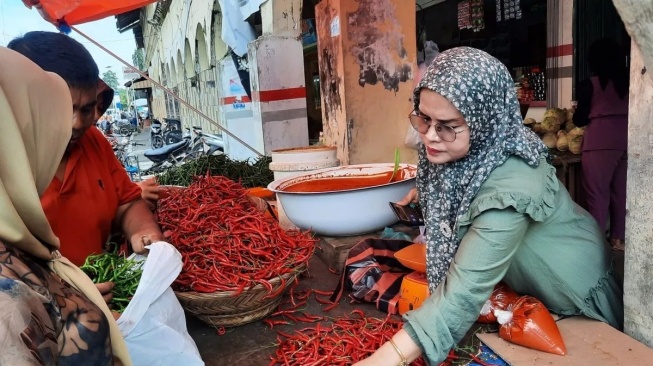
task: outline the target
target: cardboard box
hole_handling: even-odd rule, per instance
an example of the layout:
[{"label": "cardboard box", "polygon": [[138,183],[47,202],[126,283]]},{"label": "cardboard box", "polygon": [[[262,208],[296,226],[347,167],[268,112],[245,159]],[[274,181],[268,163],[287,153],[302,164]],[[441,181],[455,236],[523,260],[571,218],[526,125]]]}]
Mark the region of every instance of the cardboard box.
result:
[{"label": "cardboard box", "polygon": [[477,334],[479,339],[510,365],[515,366],[546,365],[567,366],[597,366],[608,365],[612,366],[621,365],[653,365],[653,350],[645,345],[604,323],[580,316],[563,319],[557,322],[568,352],[567,356],[561,356],[530,349],[507,342],[499,337],[498,333]]}]

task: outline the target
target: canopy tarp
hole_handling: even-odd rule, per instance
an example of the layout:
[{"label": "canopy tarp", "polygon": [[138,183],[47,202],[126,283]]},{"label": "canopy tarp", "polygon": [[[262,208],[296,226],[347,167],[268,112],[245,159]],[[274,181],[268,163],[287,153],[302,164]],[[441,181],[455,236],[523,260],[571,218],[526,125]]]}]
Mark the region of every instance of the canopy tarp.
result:
[{"label": "canopy tarp", "polygon": [[158,0],[23,0],[23,3],[30,8],[35,7],[40,13],[44,19],[58,26],[64,23],[70,25],[75,25],[85,23],[137,9],[144,6],[157,1]]}]

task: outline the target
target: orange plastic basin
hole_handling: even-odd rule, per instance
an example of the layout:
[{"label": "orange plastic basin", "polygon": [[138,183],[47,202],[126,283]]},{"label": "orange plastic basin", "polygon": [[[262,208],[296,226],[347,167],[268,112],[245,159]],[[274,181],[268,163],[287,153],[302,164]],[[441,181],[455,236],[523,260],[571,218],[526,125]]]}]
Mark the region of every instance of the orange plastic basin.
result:
[{"label": "orange plastic basin", "polygon": [[395,253],[395,258],[403,265],[409,268],[419,272],[426,272],[426,245],[422,243],[417,243],[408,246],[400,250]]},{"label": "orange plastic basin", "polygon": [[264,199],[273,199],[275,194],[275,193],[263,187],[253,187],[255,188],[250,188],[246,190],[247,194],[253,196],[258,197]]}]

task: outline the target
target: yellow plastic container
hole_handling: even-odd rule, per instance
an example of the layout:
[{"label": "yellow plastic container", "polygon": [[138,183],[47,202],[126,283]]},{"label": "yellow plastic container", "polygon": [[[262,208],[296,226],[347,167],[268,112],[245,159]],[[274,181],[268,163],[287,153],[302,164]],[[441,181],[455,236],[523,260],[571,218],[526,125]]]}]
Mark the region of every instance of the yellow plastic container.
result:
[{"label": "yellow plastic container", "polygon": [[424,272],[412,272],[403,278],[400,290],[400,297],[398,301],[398,311],[400,315],[412,310],[419,308],[423,302],[429,295],[428,283]]}]

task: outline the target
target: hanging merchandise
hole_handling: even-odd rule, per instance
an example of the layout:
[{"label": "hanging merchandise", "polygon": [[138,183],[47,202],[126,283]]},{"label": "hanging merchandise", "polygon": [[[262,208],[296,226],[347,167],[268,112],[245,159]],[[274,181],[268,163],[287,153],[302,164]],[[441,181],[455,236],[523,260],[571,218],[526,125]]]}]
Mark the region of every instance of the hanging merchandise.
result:
[{"label": "hanging merchandise", "polygon": [[247,54],[248,43],[256,39],[255,31],[251,25],[243,19],[243,15],[240,11],[240,6],[243,1],[231,0],[219,0],[220,5],[223,12],[222,28],[221,33],[221,38],[228,46],[232,48],[234,53],[238,56],[242,57]]},{"label": "hanging merchandise", "polygon": [[471,21],[470,4],[470,0],[465,0],[458,3],[458,27],[460,30],[467,29],[471,28]]},{"label": "hanging merchandise", "polygon": [[470,0],[470,7],[471,27],[475,33],[485,28],[484,15],[483,0]]},{"label": "hanging merchandise", "polygon": [[517,19],[521,19],[522,17],[522,12],[521,8],[520,3],[521,0],[514,0],[515,6],[515,18]]},{"label": "hanging merchandise", "polygon": [[242,15],[242,20],[246,20],[248,18],[253,14],[259,11],[262,4],[268,0],[240,0],[238,1],[241,17]]},{"label": "hanging merchandise", "polygon": [[[503,0],[503,11],[504,9],[503,16],[504,20],[513,19],[521,19],[522,15],[521,4],[520,5],[521,0]],[[498,3],[500,1],[497,1],[497,5]]]},{"label": "hanging merchandise", "polygon": [[497,22],[501,22],[503,20],[501,2],[502,4],[501,0],[497,0],[496,3],[496,20]]}]

